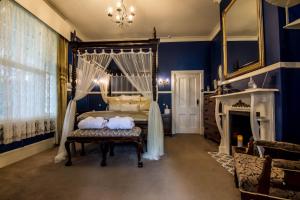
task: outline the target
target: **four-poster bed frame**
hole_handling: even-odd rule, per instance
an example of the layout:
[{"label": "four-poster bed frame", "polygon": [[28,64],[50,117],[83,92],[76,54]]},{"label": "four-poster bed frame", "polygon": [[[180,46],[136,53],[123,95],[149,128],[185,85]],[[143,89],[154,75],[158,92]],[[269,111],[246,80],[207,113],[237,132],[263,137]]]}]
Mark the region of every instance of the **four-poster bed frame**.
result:
[{"label": "four-poster bed frame", "polygon": [[[76,86],[76,74],[77,58],[78,52],[83,54],[86,50],[93,51],[101,50],[114,51],[126,50],[137,49],[151,49],[152,53],[152,84],[153,100],[156,101],[157,99],[157,55],[158,47],[160,39],[156,37],[156,30],[154,27],[153,32],[153,38],[146,40],[117,41],[110,41],[82,42],[77,40],[75,31],[72,35],[72,40],[70,44],[70,48],[72,49],[72,69],[71,84],[72,88],[71,93],[71,99],[75,98]],[[111,145],[115,142],[120,142],[124,141],[136,143],[137,144],[138,166],[142,167],[143,165],[141,161],[141,152],[143,151],[143,147],[142,147],[145,142],[146,134],[142,134],[140,137],[114,138],[101,138],[97,137],[93,138],[75,137],[68,137],[65,146],[66,150],[68,154],[68,160],[66,166],[72,165],[71,158],[70,148],[70,144],[74,144],[74,142],[81,143],[82,150],[81,154],[84,155],[84,143],[89,142],[102,142],[101,146],[102,154],[102,161],[101,165],[104,166],[106,165],[106,154],[110,148],[112,154],[113,154],[112,150],[113,145],[107,146],[108,141]],[[148,126],[148,122],[141,121],[143,122],[137,122],[136,125],[140,127],[143,133],[147,133]],[[76,127],[77,121],[75,118],[75,122],[74,126]]]},{"label": "four-poster bed frame", "polygon": [[156,89],[157,82],[156,78],[157,74],[157,56],[158,48],[160,41],[156,34],[156,30],[154,27],[153,32],[153,39],[143,40],[118,41],[100,41],[84,42],[80,42],[76,40],[76,31],[72,36],[72,41],[70,42],[70,46],[72,50],[72,71],[71,84],[72,88],[71,93],[71,98],[74,98],[76,89],[76,76],[77,56],[79,50],[79,52],[83,52],[86,50],[90,50],[105,49],[109,50],[134,49],[147,49],[151,48],[153,53],[152,60],[152,82],[153,100],[156,101],[157,99],[156,100],[157,87]]}]

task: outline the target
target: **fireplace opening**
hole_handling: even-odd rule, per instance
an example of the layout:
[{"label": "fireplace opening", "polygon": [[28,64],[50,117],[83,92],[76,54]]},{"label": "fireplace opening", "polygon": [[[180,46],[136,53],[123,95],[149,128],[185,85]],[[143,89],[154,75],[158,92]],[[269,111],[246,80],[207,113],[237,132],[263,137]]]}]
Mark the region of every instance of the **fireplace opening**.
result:
[{"label": "fireplace opening", "polygon": [[[242,145],[244,146],[242,147],[246,147],[249,141],[252,136],[252,133],[250,121],[250,112],[234,111],[230,111],[229,116],[230,116],[229,119],[230,147],[230,154],[232,154],[232,146],[238,146],[238,135],[242,135],[243,139]],[[259,116],[259,113],[256,114]]]}]

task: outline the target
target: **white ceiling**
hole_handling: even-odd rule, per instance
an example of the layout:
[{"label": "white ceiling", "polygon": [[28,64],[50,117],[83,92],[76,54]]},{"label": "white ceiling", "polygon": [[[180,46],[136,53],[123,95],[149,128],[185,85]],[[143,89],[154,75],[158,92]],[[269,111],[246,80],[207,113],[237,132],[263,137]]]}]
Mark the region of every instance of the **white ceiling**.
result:
[{"label": "white ceiling", "polygon": [[129,0],[125,0],[126,5],[133,5],[136,9],[136,15],[134,23],[128,27],[122,29],[112,22],[106,13],[107,6],[114,6],[117,0],[45,0],[57,11],[65,18],[73,24],[79,31],[85,35],[87,40],[101,40],[139,38],[151,38],[153,27],[156,26],[158,37],[165,38],[169,37],[176,38],[180,37],[189,38],[209,38],[219,23],[219,5],[212,0]]}]

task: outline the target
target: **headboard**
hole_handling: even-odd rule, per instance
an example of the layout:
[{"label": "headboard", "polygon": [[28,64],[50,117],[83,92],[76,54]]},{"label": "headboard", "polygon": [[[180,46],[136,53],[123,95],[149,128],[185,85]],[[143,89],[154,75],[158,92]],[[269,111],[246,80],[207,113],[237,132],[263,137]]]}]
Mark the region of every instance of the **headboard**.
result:
[{"label": "headboard", "polygon": [[109,110],[120,111],[149,111],[150,103],[151,102],[149,98],[143,97],[139,95],[120,95],[122,96],[118,96],[108,97],[108,104]]}]

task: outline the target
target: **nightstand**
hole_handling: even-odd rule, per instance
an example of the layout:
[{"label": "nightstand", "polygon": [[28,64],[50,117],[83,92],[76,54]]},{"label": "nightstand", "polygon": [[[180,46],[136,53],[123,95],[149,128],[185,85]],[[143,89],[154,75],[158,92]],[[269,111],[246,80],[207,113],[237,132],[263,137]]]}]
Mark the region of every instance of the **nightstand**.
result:
[{"label": "nightstand", "polygon": [[172,115],[171,113],[169,114],[161,114],[162,118],[164,131],[164,135],[171,136],[172,136]]}]

